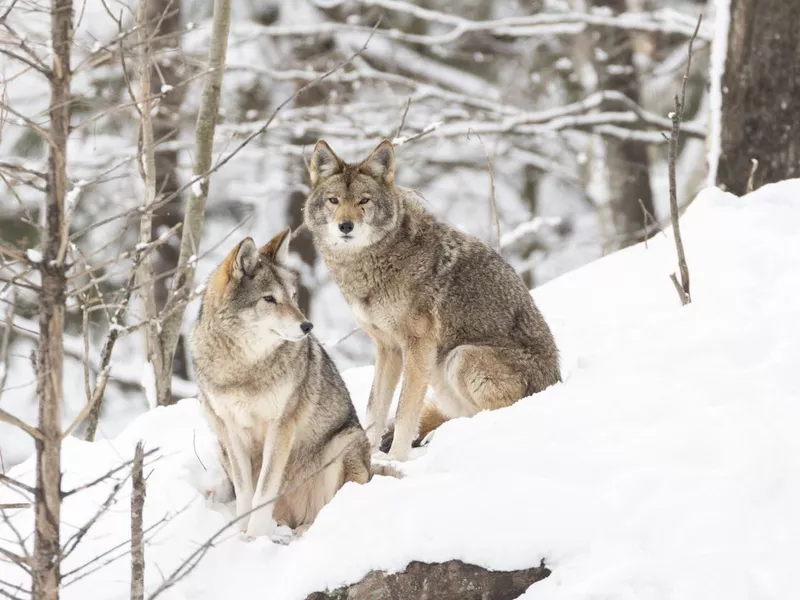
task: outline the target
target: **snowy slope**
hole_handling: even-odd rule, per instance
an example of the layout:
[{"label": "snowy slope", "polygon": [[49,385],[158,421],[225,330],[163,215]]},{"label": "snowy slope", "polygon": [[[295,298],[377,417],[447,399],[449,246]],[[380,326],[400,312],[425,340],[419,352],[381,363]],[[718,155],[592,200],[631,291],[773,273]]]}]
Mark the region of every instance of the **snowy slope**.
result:
[{"label": "snowy slope", "polygon": [[[245,544],[234,532],[226,533],[192,574],[162,596],[173,600],[231,598],[303,599],[309,592],[358,580],[371,569],[401,570],[410,560],[439,561],[456,558],[501,570],[532,566],[544,558],[554,573],[525,595],[538,599],[779,599],[800,597],[796,563],[800,555],[800,380],[796,375],[800,350],[800,179],[764,187],[743,199],[709,188],[698,197],[682,221],[695,303],[682,309],[667,275],[673,264],[671,241],[661,236],[593,263],[535,290],[534,296],[554,328],[563,351],[565,382],[510,408],[448,423],[438,431],[428,449],[407,465],[407,479],[377,478],[363,487],[348,483],[305,536],[285,547],[263,539]],[[136,439],[161,449],[148,481],[146,525],[172,514],[171,521],[157,529],[147,551],[147,584],[152,588],[227,521],[228,509],[203,498],[221,480],[213,442],[194,399],[155,410],[135,421],[117,440],[92,445],[71,439],[65,446],[65,488],[75,487],[131,456]],[[129,538],[126,488],[116,503],[64,564],[67,572]],[[66,587],[63,598],[108,600],[128,597],[126,558]],[[65,537],[90,517],[109,492],[109,486],[97,486],[68,499],[63,515]],[[371,376],[371,367],[345,373],[356,402],[363,410]],[[33,481],[33,462],[16,467],[10,475]],[[15,581],[21,575],[0,561],[0,580]],[[23,534],[31,527],[26,512],[13,519]],[[0,524],[0,544],[9,548],[12,534]],[[2,490],[0,502],[15,498]]]}]

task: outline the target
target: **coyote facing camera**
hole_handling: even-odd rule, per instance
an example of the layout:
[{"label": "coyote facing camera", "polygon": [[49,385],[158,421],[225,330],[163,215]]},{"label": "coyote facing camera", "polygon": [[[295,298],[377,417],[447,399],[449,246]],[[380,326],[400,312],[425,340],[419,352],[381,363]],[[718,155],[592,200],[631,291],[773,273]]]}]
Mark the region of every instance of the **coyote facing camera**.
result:
[{"label": "coyote facing camera", "polygon": [[312,327],[296,304],[297,274],[287,266],[290,229],[286,229],[259,250],[250,237],[239,243],[210,277],[190,343],[198,380],[199,396],[209,422],[220,442],[222,464],[235,489],[237,517],[265,504],[240,522],[249,536],[276,534],[276,523],[303,532],[346,481],[364,483],[371,479],[369,445],[341,376],[320,343],[309,333]]},{"label": "coyote facing camera", "polygon": [[[478,239],[447,226],[425,210],[414,192],[395,185],[395,155],[392,143],[384,139],[363,162],[350,164],[341,160],[324,140],[317,142],[310,164],[312,190],[305,204],[305,222],[358,323],[376,344],[376,363],[368,410],[367,434],[373,451],[379,447],[393,394],[402,373],[403,378],[389,458],[406,460],[412,444],[448,419],[504,407],[560,381],[558,351],[549,328],[519,276],[496,252]],[[429,383],[434,391],[434,404],[423,405]]]}]

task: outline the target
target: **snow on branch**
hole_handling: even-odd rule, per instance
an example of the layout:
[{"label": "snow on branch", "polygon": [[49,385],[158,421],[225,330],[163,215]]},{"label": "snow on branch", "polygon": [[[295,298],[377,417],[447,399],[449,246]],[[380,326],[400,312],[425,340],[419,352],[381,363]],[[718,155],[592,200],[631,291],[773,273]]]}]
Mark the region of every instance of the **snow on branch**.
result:
[{"label": "snow on branch", "polygon": [[[542,13],[530,16],[523,16],[481,21],[477,21],[424,8],[399,0],[354,0],[358,4],[368,7],[378,7],[412,16],[418,19],[452,27],[448,32],[441,34],[410,34],[395,29],[379,30],[378,35],[394,40],[426,45],[444,45],[452,43],[469,33],[482,32],[504,37],[517,38],[580,34],[588,27],[615,28],[633,32],[675,34],[690,38],[694,31],[694,23],[692,19],[674,10],[666,9],[649,12],[628,12],[615,15],[598,11],[589,13],[579,12]],[[311,27],[295,26],[291,27],[275,26],[265,28],[266,35],[274,36],[305,36],[334,33],[342,30],[366,32],[370,29],[359,25],[332,23],[322,23]],[[319,7],[329,9],[344,2],[321,2],[317,1]],[[705,29],[697,34],[700,39],[710,40],[711,32]]]}]

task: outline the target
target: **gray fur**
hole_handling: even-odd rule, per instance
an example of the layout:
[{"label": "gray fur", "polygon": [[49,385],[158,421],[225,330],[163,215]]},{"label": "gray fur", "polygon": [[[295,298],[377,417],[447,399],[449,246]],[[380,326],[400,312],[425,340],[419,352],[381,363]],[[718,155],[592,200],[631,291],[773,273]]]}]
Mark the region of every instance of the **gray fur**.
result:
[{"label": "gray fur", "polygon": [[[252,489],[262,468],[264,445],[270,422],[276,422],[276,432],[292,431],[290,449],[280,485],[281,499],[275,504],[273,517],[277,523],[296,528],[309,526],[321,508],[346,481],[366,482],[369,478],[370,461],[367,440],[340,374],[318,340],[310,334],[290,342],[277,335],[293,336],[292,325],[306,321],[295,301],[297,274],[284,265],[288,236],[258,250],[254,261],[252,240],[242,242],[210,278],[204,297],[201,315],[191,334],[190,344],[202,402],[210,423],[221,440],[223,466],[242,497],[248,487],[234,470],[228,433],[232,428],[243,441],[251,464]],[[237,514],[258,504],[258,498],[237,498]],[[248,534],[259,535],[265,533],[261,524],[250,522]],[[265,301],[271,295],[276,302]]]},{"label": "gray fur", "polygon": [[[418,356],[418,387],[429,382],[444,395],[458,396],[453,402],[443,402],[438,408],[447,418],[503,406],[561,381],[558,352],[551,332],[521,279],[499,254],[478,239],[445,225],[424,209],[415,192],[394,185],[394,156],[391,144],[385,141],[362,163],[348,164],[328,155],[328,164],[339,165],[319,178],[306,201],[305,220],[331,274],[353,310],[357,320],[377,344],[380,364],[382,353],[391,357],[401,351],[408,379],[408,358]],[[329,225],[343,214],[356,223],[354,239],[337,239],[335,226]],[[417,391],[402,392],[398,414],[403,411],[404,393],[410,406],[416,401]],[[454,373],[461,385],[458,393],[442,381]],[[371,397],[371,411],[378,391],[379,363]],[[407,448],[398,447],[392,454],[400,459],[406,455]],[[481,382],[490,382],[494,390],[483,395]],[[376,425],[382,431],[385,424],[378,413]],[[369,435],[373,448],[381,436]],[[393,389],[392,376],[387,376],[386,385]],[[448,364],[457,370],[448,372]],[[410,446],[410,439],[401,443]]]}]

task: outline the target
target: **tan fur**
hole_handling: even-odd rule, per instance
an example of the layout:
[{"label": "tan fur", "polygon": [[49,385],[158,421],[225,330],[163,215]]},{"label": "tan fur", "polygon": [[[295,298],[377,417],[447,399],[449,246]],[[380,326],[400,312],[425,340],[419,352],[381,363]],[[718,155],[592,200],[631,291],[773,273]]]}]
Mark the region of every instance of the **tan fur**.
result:
[{"label": "tan fur", "polygon": [[426,403],[423,408],[420,419],[417,437],[418,440],[423,440],[433,431],[449,419],[441,413],[435,404]]},{"label": "tan fur", "polygon": [[[391,142],[383,141],[362,163],[349,164],[341,161],[324,141],[319,141],[311,160],[312,187],[303,216],[327,265],[358,322],[376,345],[375,375],[370,397],[367,434],[373,449],[377,448],[386,424],[393,391],[404,372],[390,456],[402,460],[419,434],[424,395],[429,384],[434,388],[436,412],[442,417],[452,418],[507,406],[560,380],[558,353],[552,334],[520,278],[500,256],[482,242],[438,221],[423,208],[414,192],[395,186],[395,158]],[[353,226],[342,229],[340,215],[360,213]]]},{"label": "tan fur", "polygon": [[201,313],[189,339],[197,374],[200,401],[220,444],[222,465],[235,487],[237,516],[255,511],[241,523],[251,536],[274,533],[275,522],[303,532],[346,481],[364,483],[370,479],[369,446],[341,377],[319,342],[300,327],[309,325],[295,301],[297,275],[284,262],[288,254],[289,230],[285,230],[258,251],[250,237],[240,242],[213,274],[206,289]]}]

